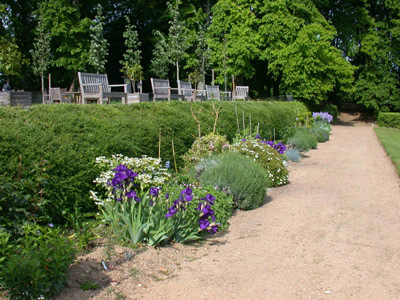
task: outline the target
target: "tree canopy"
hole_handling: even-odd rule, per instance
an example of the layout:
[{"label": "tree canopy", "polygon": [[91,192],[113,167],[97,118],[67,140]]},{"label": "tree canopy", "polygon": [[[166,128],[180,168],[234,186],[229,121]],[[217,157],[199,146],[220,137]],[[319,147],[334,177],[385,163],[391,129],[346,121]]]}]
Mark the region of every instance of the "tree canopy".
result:
[{"label": "tree canopy", "polygon": [[[228,89],[232,88],[231,77],[235,76],[237,83],[250,86],[251,94],[256,97],[281,96],[292,94],[297,98],[313,103],[355,101],[373,110],[400,111],[400,6],[397,1],[347,0],[195,0],[180,1],[140,0],[135,1],[121,0],[31,0],[25,1],[3,0],[0,9],[1,18],[0,31],[0,80],[10,79],[12,87],[20,89],[39,89],[40,84],[39,77],[32,75],[47,71],[52,74],[53,86],[69,87],[78,71],[107,72],[111,82],[121,82],[121,63],[124,74],[135,79],[144,78],[144,90],[149,92],[149,77],[176,78],[209,84],[211,80],[211,68],[215,71],[217,84],[227,84]],[[49,58],[40,67],[40,50]],[[38,47],[45,42],[49,47]],[[100,15],[97,7],[103,7]],[[126,28],[127,18],[131,21]]]}]

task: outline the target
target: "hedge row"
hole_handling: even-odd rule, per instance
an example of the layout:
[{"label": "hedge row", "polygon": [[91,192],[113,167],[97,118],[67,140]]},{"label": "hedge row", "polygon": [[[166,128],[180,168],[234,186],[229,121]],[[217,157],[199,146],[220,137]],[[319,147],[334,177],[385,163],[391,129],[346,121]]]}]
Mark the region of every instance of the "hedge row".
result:
[{"label": "hedge row", "polygon": [[384,127],[399,128],[400,130],[400,113],[394,113],[384,112],[380,112],[377,119],[378,125]]},{"label": "hedge row", "polygon": [[[173,161],[171,144],[173,140],[178,165],[182,164],[181,156],[189,149],[198,133],[197,123],[192,116],[190,102],[158,102],[132,105],[112,105],[108,106],[90,105],[46,105],[35,106],[27,110],[21,108],[7,107],[0,108],[0,159],[2,163],[0,167],[0,202],[14,196],[14,202],[23,203],[22,198],[41,203],[42,214],[53,222],[65,223],[74,211],[85,212],[93,211],[94,205],[88,198],[89,189],[95,189],[93,181],[98,174],[94,161],[96,157],[120,153],[132,157],[139,157],[143,155],[158,157],[159,133],[161,129],[161,156],[164,161]],[[263,102],[219,102],[214,107],[220,111],[217,126],[217,133],[224,135],[231,141],[237,131],[236,110],[239,117],[239,123],[242,128],[244,113],[245,125],[249,126],[250,114],[253,128],[259,123],[260,135],[269,137],[274,128],[277,138],[283,137],[287,129],[292,126],[297,113],[305,111],[305,107],[301,103]],[[201,125],[201,134],[205,135],[213,130],[215,115],[211,101],[192,104],[192,110]],[[36,210],[38,205],[27,204],[32,210]],[[11,188],[18,181],[18,186]],[[20,189],[17,194],[14,189]]]}]

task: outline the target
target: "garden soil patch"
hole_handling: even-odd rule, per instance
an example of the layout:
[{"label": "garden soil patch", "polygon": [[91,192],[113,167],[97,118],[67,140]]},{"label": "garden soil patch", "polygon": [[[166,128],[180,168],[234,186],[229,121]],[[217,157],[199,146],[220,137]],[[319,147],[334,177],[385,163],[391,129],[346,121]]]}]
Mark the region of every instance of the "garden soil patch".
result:
[{"label": "garden soil patch", "polygon": [[[333,127],[330,141],[318,145],[318,149],[306,153],[301,162],[289,164],[290,184],[269,191],[265,205],[253,211],[241,211],[231,218],[229,230],[200,243],[188,246],[176,245],[155,249],[151,248],[132,251],[128,249],[116,247],[108,272],[103,269],[100,261],[105,258],[105,246],[100,244],[89,254],[81,256],[72,268],[68,284],[56,300],[111,299],[316,299],[398,299],[400,293],[400,180],[393,165],[380,144],[370,123],[360,120],[358,115],[341,114],[338,124]],[[97,289],[84,291],[79,288],[84,281],[99,285]]]}]

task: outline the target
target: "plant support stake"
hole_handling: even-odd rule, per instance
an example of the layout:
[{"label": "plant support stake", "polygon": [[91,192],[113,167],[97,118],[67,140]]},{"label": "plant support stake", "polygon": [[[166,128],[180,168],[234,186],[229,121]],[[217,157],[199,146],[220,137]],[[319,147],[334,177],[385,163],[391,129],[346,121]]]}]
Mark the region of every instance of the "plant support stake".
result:
[{"label": "plant support stake", "polygon": [[177,170],[176,158],[174,148],[174,143],[172,139],[172,149],[174,162],[175,172],[178,173]]}]

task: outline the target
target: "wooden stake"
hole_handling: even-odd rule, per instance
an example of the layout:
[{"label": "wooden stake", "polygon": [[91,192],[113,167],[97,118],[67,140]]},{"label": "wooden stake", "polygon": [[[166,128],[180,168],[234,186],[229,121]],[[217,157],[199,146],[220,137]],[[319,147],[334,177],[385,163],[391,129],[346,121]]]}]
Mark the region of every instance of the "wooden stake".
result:
[{"label": "wooden stake", "polygon": [[174,163],[175,171],[177,174],[177,169],[176,158],[174,148],[174,143],[172,139],[172,147],[173,155]]},{"label": "wooden stake", "polygon": [[257,129],[257,135],[259,135],[259,128],[260,124],[258,122]]},{"label": "wooden stake", "polygon": [[249,114],[249,120],[250,118],[249,123],[249,136],[253,135],[252,134],[252,132],[251,127],[252,129],[251,124],[251,114]]},{"label": "wooden stake", "polygon": [[243,135],[245,135],[245,119],[244,110],[242,111],[243,113],[243,118],[242,116],[243,122]]},{"label": "wooden stake", "polygon": [[235,108],[236,118],[237,122],[238,134],[240,134],[240,126],[238,116],[237,105],[235,102]]},{"label": "wooden stake", "polygon": [[160,160],[161,154],[161,128],[159,128],[159,148],[158,157]]},{"label": "wooden stake", "polygon": [[274,138],[274,140],[273,140],[275,144],[275,127],[273,130]]}]

